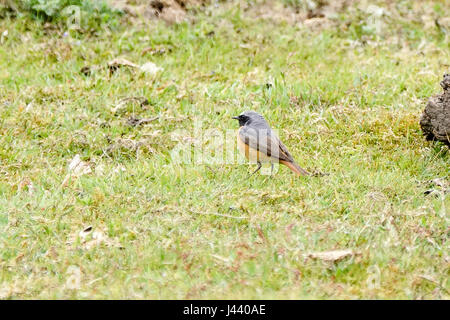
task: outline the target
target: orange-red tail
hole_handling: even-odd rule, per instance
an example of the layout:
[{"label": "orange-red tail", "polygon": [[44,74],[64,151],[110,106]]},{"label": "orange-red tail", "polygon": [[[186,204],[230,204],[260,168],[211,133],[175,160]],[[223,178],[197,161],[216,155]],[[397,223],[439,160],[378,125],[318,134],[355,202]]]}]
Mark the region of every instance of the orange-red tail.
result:
[{"label": "orange-red tail", "polygon": [[282,160],[281,159],[280,163],[286,166],[299,176],[301,175],[304,176],[308,176],[311,174],[299,166],[294,162],[289,162]]}]

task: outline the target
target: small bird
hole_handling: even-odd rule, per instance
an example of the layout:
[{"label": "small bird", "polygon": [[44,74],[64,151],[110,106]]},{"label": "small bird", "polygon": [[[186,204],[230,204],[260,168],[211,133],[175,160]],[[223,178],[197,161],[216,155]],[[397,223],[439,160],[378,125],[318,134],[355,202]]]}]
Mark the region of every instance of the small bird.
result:
[{"label": "small bird", "polygon": [[240,152],[244,154],[246,158],[257,163],[259,167],[250,175],[252,175],[261,169],[262,162],[271,162],[272,172],[274,163],[280,163],[286,166],[299,176],[307,176],[311,174],[299,166],[298,166],[284,144],[279,139],[272,131],[269,125],[263,116],[253,111],[246,111],[238,116],[232,118],[239,121],[239,128],[237,136],[238,145]]}]

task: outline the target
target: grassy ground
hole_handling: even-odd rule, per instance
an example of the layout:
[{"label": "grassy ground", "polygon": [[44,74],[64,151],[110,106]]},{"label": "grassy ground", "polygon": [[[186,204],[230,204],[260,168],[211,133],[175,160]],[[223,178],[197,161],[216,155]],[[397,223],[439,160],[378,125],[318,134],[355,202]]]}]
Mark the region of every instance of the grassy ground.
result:
[{"label": "grassy ground", "polygon": [[[441,75],[449,69],[450,54],[448,33],[433,20],[450,16],[448,1],[374,3],[385,10],[380,18],[365,7],[338,11],[330,21],[309,20],[307,27],[288,21],[264,19],[255,5],[247,10],[245,3],[222,4],[197,10],[190,22],[169,25],[164,22],[134,18],[110,30],[63,35],[63,29],[44,28],[43,24],[26,17],[0,20],[0,170],[0,298],[199,298],[277,298],[352,298],[449,299],[448,209],[449,197],[427,181],[449,177],[450,154],[445,146],[423,140],[418,121],[428,97],[440,91]],[[237,122],[230,118],[249,108],[262,113],[275,128],[301,167],[330,173],[323,177],[297,178],[283,166],[273,178],[263,175],[247,176],[256,167],[239,164],[208,165],[174,164],[169,152],[178,144],[208,143],[194,136],[193,125],[201,120],[204,129],[237,130]],[[140,65],[150,61],[164,69],[155,76],[124,67],[112,74],[102,68],[85,77],[79,70],[85,66],[103,65],[119,56]],[[309,257],[309,253],[349,248],[356,254],[333,263]],[[87,173],[67,180],[69,163],[79,153]],[[143,126],[129,126],[127,118],[159,118]],[[124,97],[147,97],[149,104],[119,103]],[[432,187],[437,191],[430,195],[423,194]],[[148,48],[165,49],[153,54]]]}]

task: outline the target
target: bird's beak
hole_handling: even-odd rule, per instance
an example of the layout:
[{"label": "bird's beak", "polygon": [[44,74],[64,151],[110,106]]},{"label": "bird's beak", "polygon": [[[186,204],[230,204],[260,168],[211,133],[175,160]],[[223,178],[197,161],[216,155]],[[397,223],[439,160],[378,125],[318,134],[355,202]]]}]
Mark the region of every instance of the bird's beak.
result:
[{"label": "bird's beak", "polygon": [[232,119],[234,119],[239,120],[239,116],[233,116]]}]

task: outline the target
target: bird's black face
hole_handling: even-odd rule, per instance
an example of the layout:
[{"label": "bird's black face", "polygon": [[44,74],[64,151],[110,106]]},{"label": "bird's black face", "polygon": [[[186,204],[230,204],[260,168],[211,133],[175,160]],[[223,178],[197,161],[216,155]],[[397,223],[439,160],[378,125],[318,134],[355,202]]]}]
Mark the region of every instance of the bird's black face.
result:
[{"label": "bird's black face", "polygon": [[241,114],[241,115],[233,117],[233,119],[235,119],[239,121],[239,126],[241,127],[245,125],[250,119],[251,118],[245,115]]}]

